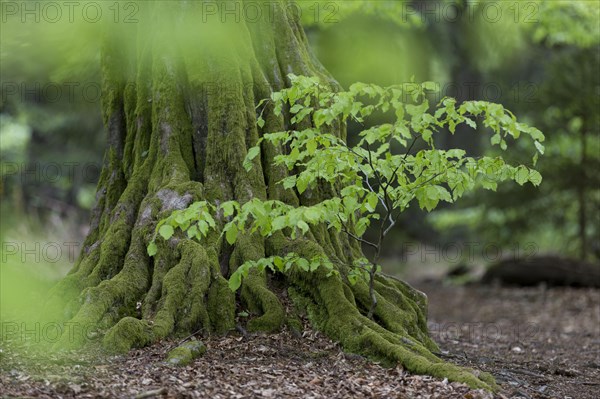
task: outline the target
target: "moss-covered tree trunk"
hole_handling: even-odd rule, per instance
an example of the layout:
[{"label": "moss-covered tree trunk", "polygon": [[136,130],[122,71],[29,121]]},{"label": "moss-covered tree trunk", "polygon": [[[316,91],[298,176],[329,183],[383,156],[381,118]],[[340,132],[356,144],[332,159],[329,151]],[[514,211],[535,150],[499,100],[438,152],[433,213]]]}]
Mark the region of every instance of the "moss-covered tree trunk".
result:
[{"label": "moss-covered tree trunk", "polygon": [[[235,22],[235,16],[208,13],[203,1],[184,2],[147,2],[140,12],[139,23],[111,26],[102,52],[104,121],[108,130],[108,143],[89,234],[78,262],[54,291],[54,301],[67,321],[85,326],[93,325],[102,335],[105,349],[122,352],[169,337],[198,332],[222,334],[234,329],[237,310],[250,310],[249,330],[271,332],[294,324],[295,312],[306,312],[313,326],[340,343],[346,350],[391,364],[400,363],[410,371],[468,382],[472,386],[487,387],[491,386],[470,372],[445,363],[432,354],[437,345],[427,336],[425,295],[396,279],[379,276],[375,285],[378,304],[372,320],[366,317],[371,302],[366,282],[349,285],[342,269],[340,276],[326,277],[325,272],[305,273],[295,272],[280,276],[255,273],[246,278],[238,295],[229,290],[226,278],[246,260],[294,252],[307,257],[322,253],[341,264],[349,264],[361,253],[357,243],[324,227],[313,229],[306,239],[291,240],[282,236],[266,239],[256,236],[240,237],[233,248],[215,234],[202,244],[180,235],[161,242],[157,256],[150,258],[146,250],[158,220],[201,199],[216,203],[233,199],[242,202],[254,197],[277,199],[293,204],[307,204],[335,194],[324,190],[308,191],[300,196],[273,183],[284,177],[286,171],[270,165],[277,148],[263,148],[263,156],[248,173],[241,165],[248,149],[254,145],[262,132],[279,131],[288,127],[288,120],[268,115],[264,128],[256,128],[256,103],[289,84],[287,74],[319,76],[326,83],[337,85],[311,53],[294,7],[266,1],[257,20]],[[281,304],[284,296],[292,300],[292,311]],[[345,135],[341,125],[338,134]]]}]

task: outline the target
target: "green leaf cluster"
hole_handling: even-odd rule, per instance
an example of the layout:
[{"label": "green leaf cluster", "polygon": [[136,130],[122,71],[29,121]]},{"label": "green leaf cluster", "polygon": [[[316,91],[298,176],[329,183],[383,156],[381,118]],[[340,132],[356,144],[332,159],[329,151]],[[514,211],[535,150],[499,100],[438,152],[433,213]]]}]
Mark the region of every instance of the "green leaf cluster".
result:
[{"label": "green leaf cluster", "polygon": [[[373,260],[362,259],[354,263],[346,277],[352,285],[362,277],[371,282],[378,271],[377,260],[384,238],[394,225],[399,214],[415,202],[423,209],[431,211],[442,201],[452,203],[465,193],[478,187],[495,191],[499,182],[513,180],[521,185],[529,182],[537,187],[543,178],[532,166],[508,164],[502,157],[471,157],[462,149],[440,150],[435,147],[436,136],[445,129],[453,134],[458,124],[465,124],[477,131],[484,127],[491,132],[490,142],[503,150],[508,149],[508,143],[525,136],[534,142],[536,150],[532,160],[533,167],[539,155],[544,153],[544,135],[537,129],[517,121],[516,116],[499,104],[482,101],[469,101],[458,105],[454,98],[444,98],[432,108],[426,94],[436,86],[432,82],[386,87],[361,83],[353,84],[348,91],[334,92],[314,77],[289,75],[291,86],[258,103],[257,110],[270,101],[275,115],[289,115],[291,130],[266,133],[247,152],[243,165],[248,171],[254,167],[254,160],[261,154],[263,143],[268,142],[279,150],[272,163],[288,169],[288,175],[279,182],[284,188],[302,194],[324,184],[329,185],[337,195],[310,206],[292,206],[281,201],[252,199],[242,204],[232,200],[215,206],[204,201],[194,203],[187,209],[175,212],[156,226],[157,234],[167,241],[178,228],[199,241],[206,237],[210,229],[216,229],[215,217],[222,215],[226,220],[220,231],[230,245],[234,245],[240,235],[258,233],[266,238],[280,232],[293,239],[308,233],[312,226],[322,224],[374,248],[377,252]],[[293,253],[245,262],[230,276],[230,289],[237,290],[251,269],[286,272],[293,266],[309,273],[323,266],[332,274],[337,273],[329,260],[325,258],[306,260]],[[372,126],[360,132],[358,144],[351,146],[334,134],[336,127],[351,120],[362,123],[375,112],[388,116],[389,122]],[[369,242],[362,237],[374,221],[378,222],[380,234],[377,242]],[[147,250],[152,256],[157,252],[154,238]],[[257,125],[264,126],[262,111],[257,117]],[[308,121],[311,128],[293,129],[298,126],[306,126]]]}]

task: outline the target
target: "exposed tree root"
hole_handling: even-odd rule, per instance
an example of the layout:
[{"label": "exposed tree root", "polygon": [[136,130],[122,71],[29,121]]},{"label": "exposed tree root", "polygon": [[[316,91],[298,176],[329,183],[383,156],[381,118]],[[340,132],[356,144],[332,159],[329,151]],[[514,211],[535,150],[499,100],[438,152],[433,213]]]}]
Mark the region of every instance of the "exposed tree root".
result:
[{"label": "exposed tree root", "polygon": [[[376,286],[378,305],[373,320],[366,317],[370,302],[367,283],[362,281],[351,287],[339,277],[327,277],[325,273],[308,273],[296,271],[289,274],[290,286],[288,292],[296,307],[305,311],[314,326],[336,341],[340,342],[346,351],[362,355],[388,366],[400,363],[409,371],[419,374],[427,374],[452,381],[463,382],[474,388],[497,389],[492,376],[446,363],[431,353],[440,350],[427,334],[426,315],[427,300],[425,295],[402,282],[386,276],[379,276]],[[292,242],[282,243],[280,239],[273,247],[286,251],[292,251],[309,257],[322,250],[313,242]]]}]

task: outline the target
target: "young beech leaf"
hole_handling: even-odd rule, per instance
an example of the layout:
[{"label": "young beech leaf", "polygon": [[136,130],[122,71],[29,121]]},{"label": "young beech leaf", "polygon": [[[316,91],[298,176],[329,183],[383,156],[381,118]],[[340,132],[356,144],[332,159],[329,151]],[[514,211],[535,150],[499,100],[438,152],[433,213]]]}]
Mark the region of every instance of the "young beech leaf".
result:
[{"label": "young beech leaf", "polygon": [[209,228],[209,226],[207,222],[203,220],[199,220],[198,223],[198,229],[203,236],[206,236],[208,232]]},{"label": "young beech leaf", "polygon": [[309,261],[303,258],[298,258],[296,261],[297,266],[298,266],[304,271],[309,271],[310,269],[310,265]]},{"label": "young beech leaf", "polygon": [[303,110],[303,105],[301,104],[295,104],[290,108],[290,112],[293,114],[294,114],[298,113],[302,108]]},{"label": "young beech leaf", "polygon": [[[168,240],[177,228],[187,232],[189,238],[200,239],[216,228],[215,218],[222,213],[227,219],[223,232],[228,243],[233,245],[241,231],[258,232],[264,236],[279,232],[293,239],[298,235],[310,232],[310,227],[319,222],[340,232],[348,225],[355,238],[363,236],[370,224],[387,223],[388,218],[379,217],[377,206],[384,198],[391,211],[404,211],[415,198],[421,208],[431,211],[441,201],[452,202],[481,182],[483,188],[496,190],[498,182],[511,178],[521,185],[529,181],[535,186],[541,184],[542,176],[536,171],[523,166],[513,167],[500,158],[469,158],[463,149],[443,151],[434,149],[433,136],[439,129],[448,129],[452,132],[461,124],[492,131],[491,143],[505,149],[508,144],[504,138],[508,135],[515,139],[527,134],[535,146],[534,163],[544,152],[544,136],[539,130],[517,122],[513,114],[501,105],[482,101],[466,101],[458,107],[456,99],[444,98],[430,113],[427,92],[440,89],[433,83],[413,84],[409,89],[387,88],[359,83],[351,86],[350,91],[334,93],[318,83],[318,79],[289,75],[293,87],[271,94],[272,107],[264,108],[265,100],[259,103],[263,111],[279,116],[289,105],[292,127],[307,117],[313,119],[313,128],[266,133],[247,152],[242,166],[250,171],[259,155],[262,139],[284,150],[273,158],[274,164],[296,172],[278,181],[285,189],[296,189],[300,194],[317,184],[326,183],[342,188],[338,195],[307,207],[295,207],[278,201],[253,199],[242,205],[234,201],[224,202],[218,207],[204,201],[196,202],[183,212],[176,212],[158,225],[156,234]],[[229,278],[229,288],[236,292],[251,269],[287,272],[292,267],[312,273],[323,267],[332,275],[340,275],[326,258],[305,259],[294,253],[283,256],[276,256],[245,262]],[[319,127],[350,118],[359,122],[373,113],[386,112],[391,104],[396,119],[364,130],[360,133],[360,141],[353,146]],[[368,282],[380,269],[365,259],[354,265],[347,276],[352,285],[362,279]],[[151,257],[158,251],[153,240],[146,248]],[[258,127],[265,128],[265,120],[261,113],[255,118]],[[399,100],[407,95],[412,96],[414,104],[405,104]],[[361,97],[376,99],[367,104],[357,100]],[[412,145],[418,137],[421,149],[412,149]],[[392,140],[401,144],[404,149],[399,149]]]},{"label": "young beech leaf", "polygon": [[313,208],[309,208],[305,210],[303,215],[304,215],[305,220],[309,223],[315,223],[319,221],[320,215],[319,211]]},{"label": "young beech leaf", "polygon": [[167,240],[173,236],[174,232],[174,230],[172,226],[165,224],[163,224],[159,229],[159,233],[164,240]]},{"label": "young beech leaf", "polygon": [[236,242],[237,237],[238,233],[238,229],[236,225],[234,224],[230,224],[230,226],[226,232],[226,239],[229,244],[232,245]]},{"label": "young beech leaf", "polygon": [[309,228],[308,224],[302,220],[301,220],[297,222],[297,226],[303,233],[304,234],[308,232]]},{"label": "young beech leaf", "polygon": [[540,173],[539,172],[535,170],[531,170],[529,174],[529,180],[534,186],[538,186],[540,185],[542,181],[542,177]]},{"label": "young beech leaf", "polygon": [[188,222],[188,219],[184,213],[178,213],[176,217],[175,216],[175,221],[180,225],[184,225],[187,220]]},{"label": "young beech leaf", "polygon": [[376,194],[372,192],[367,196],[366,204],[365,205],[366,209],[370,212],[374,212],[376,208],[378,200],[378,198]]},{"label": "young beech leaf", "polygon": [[543,155],[545,150],[544,144],[543,146],[539,141],[535,141],[534,144],[539,153]]},{"label": "young beech leaf", "polygon": [[148,245],[147,250],[147,252],[149,256],[154,256],[157,252],[157,246],[155,242],[153,241]]},{"label": "young beech leaf", "polygon": [[249,149],[243,164],[244,168],[248,171],[253,168],[252,167],[252,162],[251,162],[260,152],[260,147],[256,146]]},{"label": "young beech leaf", "polygon": [[198,231],[198,229],[197,225],[192,225],[192,226],[188,228],[187,233],[188,238],[192,238],[197,235],[196,234]]},{"label": "young beech leaf", "polygon": [[233,215],[234,211],[234,206],[233,202],[229,201],[227,201],[221,205],[222,210],[223,208],[224,216],[227,217]]},{"label": "young beech leaf", "polygon": [[234,292],[238,290],[238,289],[241,285],[241,273],[239,269],[230,276],[228,283],[230,290]]},{"label": "young beech leaf", "polygon": [[309,155],[313,155],[315,152],[318,146],[316,140],[312,139],[306,143],[306,148],[308,152]]},{"label": "young beech leaf", "polygon": [[519,166],[515,175],[515,181],[520,185],[522,185],[529,180],[529,176],[530,174],[528,169],[524,166]]},{"label": "young beech leaf", "polygon": [[283,258],[277,256],[273,258],[273,264],[281,273],[282,271],[283,273],[285,264]]},{"label": "young beech leaf", "polygon": [[296,181],[296,189],[297,187],[299,193],[302,194],[308,187],[310,177],[305,174],[303,174],[299,176],[299,177]]}]

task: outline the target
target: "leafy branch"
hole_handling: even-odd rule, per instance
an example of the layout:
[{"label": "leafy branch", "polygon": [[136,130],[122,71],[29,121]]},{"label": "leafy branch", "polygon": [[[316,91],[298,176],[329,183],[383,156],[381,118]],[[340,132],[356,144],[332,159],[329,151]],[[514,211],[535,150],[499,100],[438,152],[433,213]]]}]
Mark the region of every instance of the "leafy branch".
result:
[{"label": "leafy branch", "polygon": [[[481,101],[468,101],[458,106],[453,98],[443,98],[432,110],[425,93],[433,84],[429,82],[408,87],[394,86],[385,88],[356,82],[347,92],[333,92],[316,78],[290,75],[291,87],[272,94],[270,99],[262,100],[256,108],[262,108],[257,117],[257,125],[265,126],[263,106],[267,101],[275,116],[282,116],[285,108],[289,113],[292,126],[305,126],[307,117],[312,128],[266,133],[247,152],[243,165],[248,170],[252,169],[261,152],[262,142],[268,142],[278,150],[271,163],[287,168],[290,174],[279,182],[283,187],[301,194],[316,188],[317,184],[328,184],[337,195],[310,206],[294,206],[275,200],[252,199],[243,204],[231,200],[216,206],[200,200],[184,210],[176,211],[158,224],[147,252],[152,256],[157,253],[155,238],[171,239],[177,227],[190,238],[202,241],[212,229],[234,246],[240,234],[258,233],[265,237],[280,233],[293,239],[308,233],[311,228],[323,224],[372,249],[371,259],[362,258],[355,260],[344,277],[351,285],[362,279],[368,284],[371,303],[367,316],[372,317],[377,305],[374,287],[376,274],[382,269],[378,264],[385,239],[396,223],[399,215],[414,202],[427,211],[435,209],[440,201],[455,202],[466,192],[480,187],[495,191],[499,182],[513,180],[522,185],[528,181],[537,187],[543,178],[536,170],[524,165],[510,165],[501,157],[469,157],[463,149],[440,150],[435,148],[434,135],[444,128],[453,134],[457,125],[464,123],[477,130],[479,124],[492,132],[491,143],[506,151],[507,141],[529,136],[534,146],[533,166],[544,151],[544,135],[537,129],[518,122],[512,113],[499,104]],[[286,273],[293,267],[310,273],[324,267],[328,276],[338,276],[341,269],[324,256],[305,260],[292,252],[283,256],[273,256],[243,263],[229,277],[230,289],[237,290],[251,269]],[[358,144],[351,146],[335,135],[327,132],[350,119],[363,123],[376,110],[390,116],[390,122],[372,126],[360,132]],[[377,241],[370,241],[364,238],[365,231],[376,223]],[[417,140],[422,140],[426,145],[425,149],[413,152]]]}]

